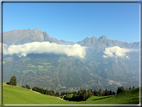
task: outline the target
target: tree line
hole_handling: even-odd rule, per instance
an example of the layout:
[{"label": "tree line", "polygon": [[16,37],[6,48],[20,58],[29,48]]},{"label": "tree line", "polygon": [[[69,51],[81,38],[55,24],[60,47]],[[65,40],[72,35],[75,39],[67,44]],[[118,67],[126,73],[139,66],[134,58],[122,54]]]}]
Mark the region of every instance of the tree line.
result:
[{"label": "tree line", "polygon": [[[131,87],[130,86],[128,90],[128,88],[123,89],[125,88],[122,86],[120,86],[119,88],[118,86],[117,93],[113,92],[115,91],[107,90],[108,89],[103,90],[103,93],[101,87],[98,92],[95,90],[94,91],[91,89],[85,90],[87,89],[81,89],[80,87],[80,90],[71,92],[61,92],[60,96],[63,96],[69,94],[73,94],[73,97],[69,100],[74,101],[84,101],[88,99],[89,97],[94,96],[105,96],[118,94],[126,91],[131,90]],[[55,92],[52,90],[45,89],[35,86],[32,88],[32,90],[38,92],[42,94],[54,96],[59,96],[59,92]],[[16,78],[15,76],[12,76],[9,82],[7,82],[8,85],[12,85],[16,86],[17,83]],[[24,86],[21,87],[24,88],[31,89],[30,86],[28,85]],[[134,85],[132,88],[133,89],[134,89]]]},{"label": "tree line", "polygon": [[32,90],[40,93],[43,94],[54,96],[59,96],[59,92],[55,92],[52,90],[44,89],[36,86],[32,88]]}]

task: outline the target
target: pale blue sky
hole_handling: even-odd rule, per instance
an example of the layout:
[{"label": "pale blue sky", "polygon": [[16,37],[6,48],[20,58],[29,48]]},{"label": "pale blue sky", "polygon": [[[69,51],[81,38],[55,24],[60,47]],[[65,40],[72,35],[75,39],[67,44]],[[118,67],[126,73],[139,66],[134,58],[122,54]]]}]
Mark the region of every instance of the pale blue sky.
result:
[{"label": "pale blue sky", "polygon": [[52,37],[56,38],[60,40],[63,39],[63,40],[77,42],[82,40],[86,38],[87,37],[92,37],[94,36],[98,38],[104,35],[113,40],[117,40],[130,43],[131,42],[138,42],[139,40],[139,3],[4,3],[3,6],[3,31],[20,30],[26,29],[30,28],[32,30],[36,28],[46,32]]}]

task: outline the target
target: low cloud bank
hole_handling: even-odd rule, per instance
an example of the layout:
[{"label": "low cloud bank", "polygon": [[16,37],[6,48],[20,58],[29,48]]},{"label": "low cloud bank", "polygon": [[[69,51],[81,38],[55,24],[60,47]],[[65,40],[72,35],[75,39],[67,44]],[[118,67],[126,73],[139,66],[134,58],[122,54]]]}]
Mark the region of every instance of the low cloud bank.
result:
[{"label": "low cloud bank", "polygon": [[113,47],[105,48],[104,54],[106,54],[102,56],[105,58],[112,57],[118,58],[117,57],[125,58],[129,58],[130,57],[126,55],[126,53],[134,51],[138,52],[138,49],[132,49],[120,48],[119,46],[115,46]]},{"label": "low cloud bank", "polygon": [[86,53],[85,49],[87,48],[77,44],[71,45],[63,45],[54,43],[46,42],[33,42],[31,43],[26,43],[22,45],[11,45],[8,47],[5,43],[3,46],[3,51],[4,55],[11,55],[16,54],[20,57],[22,56],[26,56],[28,54],[35,53],[39,54],[46,53],[64,54],[66,54],[68,56],[74,56],[82,58],[84,58],[86,54]]}]

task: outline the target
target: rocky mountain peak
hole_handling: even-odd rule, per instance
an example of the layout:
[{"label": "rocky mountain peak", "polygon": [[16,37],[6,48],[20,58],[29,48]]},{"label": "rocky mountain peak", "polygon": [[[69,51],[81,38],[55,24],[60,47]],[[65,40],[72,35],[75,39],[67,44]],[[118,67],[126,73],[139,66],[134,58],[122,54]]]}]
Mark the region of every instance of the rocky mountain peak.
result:
[{"label": "rocky mountain peak", "polygon": [[104,35],[99,38],[100,39],[104,40],[109,39]]},{"label": "rocky mountain peak", "polygon": [[41,33],[43,32],[39,29],[37,28],[36,27],[33,31]]},{"label": "rocky mountain peak", "polygon": [[85,39],[90,39],[90,37],[86,37]]},{"label": "rocky mountain peak", "polygon": [[33,29],[36,31],[41,31],[37,28]]}]

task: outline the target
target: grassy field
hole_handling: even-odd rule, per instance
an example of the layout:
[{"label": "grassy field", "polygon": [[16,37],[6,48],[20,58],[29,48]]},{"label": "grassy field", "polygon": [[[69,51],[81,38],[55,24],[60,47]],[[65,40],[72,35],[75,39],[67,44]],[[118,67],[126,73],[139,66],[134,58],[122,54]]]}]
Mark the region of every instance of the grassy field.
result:
[{"label": "grassy field", "polygon": [[139,88],[134,89],[129,91],[127,91],[123,93],[121,93],[117,95],[113,95],[105,96],[101,97],[93,96],[86,100],[87,105],[88,104],[90,103],[99,104],[139,104]]},{"label": "grassy field", "polygon": [[[101,96],[102,97],[94,96],[91,97],[85,101],[77,102],[69,101],[65,101],[57,97],[46,95],[41,94],[31,91],[27,89],[22,88],[18,86],[12,86],[6,85],[4,82],[3,89],[3,104],[138,104],[139,102],[139,88],[136,88],[125,92],[117,95]],[[70,95],[67,96],[70,97]]]},{"label": "grassy field", "polygon": [[27,89],[22,88],[18,86],[9,86],[5,84],[4,83],[3,90],[3,104],[69,104],[69,102],[65,101],[62,100],[56,97],[51,96],[47,95],[40,94],[29,90]]},{"label": "grassy field", "polygon": [[67,94],[64,99],[66,100],[70,100],[73,96],[73,94]]}]

